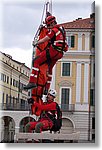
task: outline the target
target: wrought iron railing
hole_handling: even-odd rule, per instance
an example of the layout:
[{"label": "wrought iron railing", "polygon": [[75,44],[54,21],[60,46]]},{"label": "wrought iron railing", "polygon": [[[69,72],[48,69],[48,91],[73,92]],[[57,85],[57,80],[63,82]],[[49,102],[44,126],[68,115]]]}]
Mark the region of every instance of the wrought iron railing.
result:
[{"label": "wrought iron railing", "polygon": [[30,108],[31,107],[27,104],[18,104],[20,103],[16,104],[11,104],[13,103],[8,104],[4,103],[5,104],[0,104],[0,109],[2,110],[6,110],[19,111],[23,111],[21,110],[26,111],[28,111]]},{"label": "wrought iron railing", "polygon": [[75,110],[75,105],[73,104],[61,104],[59,105],[62,111],[65,112],[69,112],[67,111],[72,112]]},{"label": "wrought iron railing", "polygon": [[[18,111],[22,111],[22,110],[26,111],[30,110],[30,105],[28,103],[22,104],[16,103],[18,104],[11,104],[13,103],[8,104],[4,103],[5,104],[0,104],[0,109],[3,110],[10,110],[15,111],[13,110]],[[76,109],[75,108],[74,104],[59,104],[60,107],[63,112],[69,112],[67,111],[72,112]]]}]

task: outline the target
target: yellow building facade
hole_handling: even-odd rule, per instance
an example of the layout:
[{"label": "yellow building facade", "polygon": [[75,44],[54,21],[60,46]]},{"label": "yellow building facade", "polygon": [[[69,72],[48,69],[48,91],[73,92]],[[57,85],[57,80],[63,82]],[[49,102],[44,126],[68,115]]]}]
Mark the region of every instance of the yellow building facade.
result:
[{"label": "yellow building facade", "polygon": [[[92,65],[92,69],[95,63],[93,60],[93,64],[90,64],[92,56],[94,59],[94,55],[93,54],[95,49],[94,42],[95,36],[94,29],[95,31],[94,24],[94,14],[91,14],[90,17],[85,19],[79,18],[74,21],[63,24],[62,24],[64,27],[66,31],[67,42],[69,46],[69,50],[65,53],[63,58],[57,62],[55,69],[55,77],[54,75],[55,88],[59,94],[58,94],[56,99],[62,107],[64,109],[67,104],[72,105],[74,105],[76,110],[79,109],[77,110],[81,109],[81,106],[84,106],[85,109],[88,110],[88,104],[90,104],[90,98],[91,80],[91,76],[92,72],[91,65]],[[78,108],[79,106],[80,104],[80,108]]]},{"label": "yellow building facade", "polygon": [[29,79],[29,77],[30,69],[23,63],[17,61],[13,59],[10,55],[0,52],[0,105],[2,108],[3,109],[8,109],[10,107],[12,109],[16,109],[18,106],[19,104],[19,108],[23,106],[24,107],[27,101],[28,92],[23,90],[22,89],[24,85],[26,85]]}]

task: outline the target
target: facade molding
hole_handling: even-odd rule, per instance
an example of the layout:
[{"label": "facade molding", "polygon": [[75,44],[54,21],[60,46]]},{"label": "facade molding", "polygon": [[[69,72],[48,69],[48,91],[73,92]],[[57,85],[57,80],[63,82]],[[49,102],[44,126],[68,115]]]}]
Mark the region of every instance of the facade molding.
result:
[{"label": "facade molding", "polygon": [[71,82],[67,80],[64,80],[59,83],[57,84],[61,87],[63,86],[66,87],[72,87],[74,84]]},{"label": "facade molding", "polygon": [[90,59],[74,59],[64,58],[60,60],[59,61],[63,63],[63,62],[67,62],[72,63],[70,62],[83,63],[89,63],[90,65]]},{"label": "facade molding", "polygon": [[93,29],[81,29],[83,28],[79,29],[70,29],[66,28],[65,31],[69,33],[76,32],[74,33],[83,32],[85,33],[86,32],[93,32],[95,30]]},{"label": "facade molding", "polygon": [[64,53],[64,56],[69,55],[83,55],[81,56],[86,55],[90,56],[91,54],[91,50],[85,51],[87,50],[80,50],[80,52],[77,48],[77,50],[73,50],[72,52],[72,50],[68,50],[68,51]]}]

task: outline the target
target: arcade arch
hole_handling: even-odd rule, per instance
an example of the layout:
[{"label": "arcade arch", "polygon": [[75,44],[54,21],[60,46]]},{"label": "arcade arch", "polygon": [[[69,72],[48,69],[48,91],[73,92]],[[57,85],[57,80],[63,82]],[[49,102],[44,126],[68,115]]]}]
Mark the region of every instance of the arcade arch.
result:
[{"label": "arcade arch", "polygon": [[14,142],[15,128],[15,122],[13,118],[9,116],[3,116],[1,119],[1,142],[5,143],[6,141],[6,143],[8,142],[11,143],[9,142]]}]

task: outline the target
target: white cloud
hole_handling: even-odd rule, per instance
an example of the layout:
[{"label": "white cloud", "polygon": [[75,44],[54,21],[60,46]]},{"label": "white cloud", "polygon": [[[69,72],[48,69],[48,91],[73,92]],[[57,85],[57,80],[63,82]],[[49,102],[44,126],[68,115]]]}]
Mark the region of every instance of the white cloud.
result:
[{"label": "white cloud", "polygon": [[29,67],[30,68],[31,67],[32,59],[32,49],[27,50],[18,48],[13,48],[15,49],[6,48],[8,49],[0,49],[1,52],[8,54],[12,56],[12,60],[13,59],[20,62],[25,63],[25,65]]},{"label": "white cloud", "polygon": [[[32,52],[32,41],[38,27],[40,25],[41,19],[42,14],[45,1],[45,0],[19,0],[3,0],[3,11],[2,16],[3,20],[2,27],[3,29],[2,36],[0,35],[0,42],[2,39],[3,43],[2,46],[0,43],[1,51],[2,51],[9,54],[13,56],[13,59],[26,63],[26,65],[30,67],[31,66]],[[91,6],[92,0],[88,1],[90,0],[80,0],[76,1],[72,0],[54,0],[56,1],[51,1],[53,2],[52,9],[53,15],[55,15],[57,19],[58,23],[64,23],[70,21],[72,21],[77,18],[80,17],[84,18],[85,17],[89,17],[89,16],[91,12]],[[0,33],[1,33],[1,27],[0,29]],[[1,22],[0,24],[1,26]]]},{"label": "white cloud", "polygon": [[[40,23],[40,19],[41,11],[39,15],[38,16],[38,11],[34,9],[32,9],[32,7],[36,8],[36,6],[28,4],[29,5],[21,4],[23,5],[10,4],[8,5],[4,5],[3,18],[3,47],[8,48],[8,47],[11,48],[15,46],[21,48],[25,49],[29,49],[31,46],[32,40],[35,33]],[[37,6],[37,8],[40,8],[42,6]]]}]

